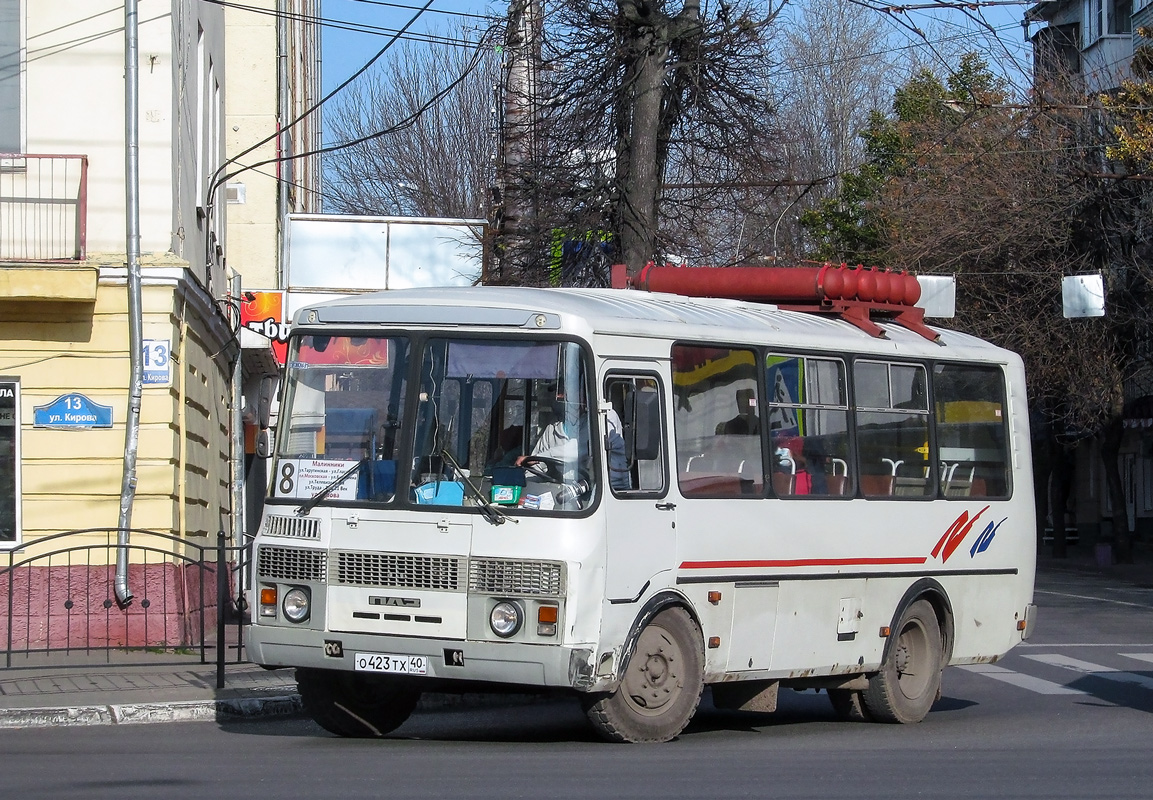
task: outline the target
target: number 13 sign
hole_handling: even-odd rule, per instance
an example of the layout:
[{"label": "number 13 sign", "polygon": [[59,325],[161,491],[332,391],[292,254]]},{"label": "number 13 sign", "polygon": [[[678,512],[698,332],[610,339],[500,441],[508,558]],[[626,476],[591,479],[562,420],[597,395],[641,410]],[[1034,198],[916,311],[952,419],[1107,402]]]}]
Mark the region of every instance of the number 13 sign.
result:
[{"label": "number 13 sign", "polygon": [[143,365],[143,385],[170,385],[171,378],[170,340],[152,339],[144,339],[142,343]]}]

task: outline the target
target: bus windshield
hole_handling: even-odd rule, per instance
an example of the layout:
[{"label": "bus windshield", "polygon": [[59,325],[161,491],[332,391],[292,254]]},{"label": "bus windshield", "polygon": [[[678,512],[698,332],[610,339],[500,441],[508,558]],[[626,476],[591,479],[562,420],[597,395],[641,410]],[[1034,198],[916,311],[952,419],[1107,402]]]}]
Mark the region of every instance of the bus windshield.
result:
[{"label": "bus windshield", "polygon": [[414,441],[412,482],[417,503],[455,504],[466,477],[494,504],[539,511],[578,510],[589,506],[595,489],[590,457],[590,426],[588,388],[580,347],[573,343],[540,340],[432,339],[424,349]]},{"label": "bus windshield", "polygon": [[406,392],[409,344],[406,338],[397,337],[305,335],[296,340],[288,365],[285,398],[276,439],[277,462],[271,489],[274,497],[312,498],[337,481],[325,495],[327,499],[389,501],[395,497],[397,452]]}]

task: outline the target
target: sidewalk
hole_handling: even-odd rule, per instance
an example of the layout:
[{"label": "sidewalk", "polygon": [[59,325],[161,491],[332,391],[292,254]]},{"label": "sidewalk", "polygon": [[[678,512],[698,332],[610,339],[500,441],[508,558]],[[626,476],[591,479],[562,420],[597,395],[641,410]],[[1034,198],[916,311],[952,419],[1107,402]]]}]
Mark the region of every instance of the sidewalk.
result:
[{"label": "sidewalk", "polygon": [[160,653],[99,653],[14,655],[12,668],[0,668],[0,729],[65,725],[124,724],[255,717],[301,712],[292,669],[268,671],[252,664],[226,664],[224,689],[217,689],[217,668],[215,663],[201,664],[199,658]]},{"label": "sidewalk", "polygon": [[[253,664],[226,664],[224,689],[217,689],[217,664],[201,664],[198,655],[98,653],[14,655],[12,668],[0,668],[0,729],[70,725],[100,725],[250,718],[302,713],[293,669],[265,670]],[[1054,559],[1046,546],[1038,556],[1038,573],[1093,576],[1114,582],[1153,587],[1153,552],[1147,545],[1136,546],[1134,564],[1099,563],[1094,547],[1070,545],[1067,559]],[[429,694],[421,701],[422,708],[516,702],[510,695],[456,697]]]}]

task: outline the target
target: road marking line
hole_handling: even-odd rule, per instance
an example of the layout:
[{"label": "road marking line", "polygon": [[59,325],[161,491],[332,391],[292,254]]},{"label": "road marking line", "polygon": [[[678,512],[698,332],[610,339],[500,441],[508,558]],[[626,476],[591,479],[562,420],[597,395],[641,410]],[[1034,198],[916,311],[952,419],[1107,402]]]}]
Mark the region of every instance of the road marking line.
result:
[{"label": "road marking line", "polygon": [[1043,594],[1074,599],[1090,600],[1144,609],[1149,610],[1153,610],[1153,606],[1146,604],[1136,603],[1099,597],[1035,589],[1033,594]]},{"label": "road marking line", "polygon": [[1037,693],[1045,695],[1084,695],[1086,692],[1068,687],[1063,685],[990,664],[973,664],[971,665],[958,665],[960,669],[979,674]]},{"label": "road marking line", "polygon": [[1153,648],[1153,643],[1048,643],[1022,642],[1018,647],[1030,649],[1093,648],[1106,648],[1110,649],[1125,648]]},{"label": "road marking line", "polygon": [[1100,665],[1071,658],[1057,654],[1040,654],[1034,655],[1024,654],[1023,657],[1051,665],[1069,669],[1095,677],[1116,682],[1134,684],[1147,689],[1153,689],[1153,678],[1134,673],[1111,669]]},{"label": "road marking line", "polygon": [[1138,660],[1149,663],[1153,663],[1153,653],[1120,653],[1124,657]]}]

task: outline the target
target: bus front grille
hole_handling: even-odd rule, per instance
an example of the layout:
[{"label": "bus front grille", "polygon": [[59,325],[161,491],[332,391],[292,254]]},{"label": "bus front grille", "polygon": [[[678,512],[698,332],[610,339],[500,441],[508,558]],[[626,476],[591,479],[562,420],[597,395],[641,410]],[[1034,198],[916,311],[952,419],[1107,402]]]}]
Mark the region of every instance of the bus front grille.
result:
[{"label": "bus front grille", "polygon": [[545,596],[562,596],[564,592],[563,565],[556,562],[548,562],[478,558],[470,560],[469,590],[476,593]]},{"label": "bus front grille", "polygon": [[336,561],[332,566],[331,583],[342,585],[457,591],[461,584],[461,559],[450,556],[434,556],[342,551],[336,551]]},{"label": "bus front grille", "polygon": [[326,578],[328,560],[326,551],[322,550],[271,546],[263,546],[258,549],[257,574],[260,578],[288,581],[301,581],[324,582]]},{"label": "bus front grille", "polygon": [[320,534],[319,520],[314,518],[288,517],[284,516],[269,515],[266,519],[263,535],[268,536],[304,539],[320,539]]}]

